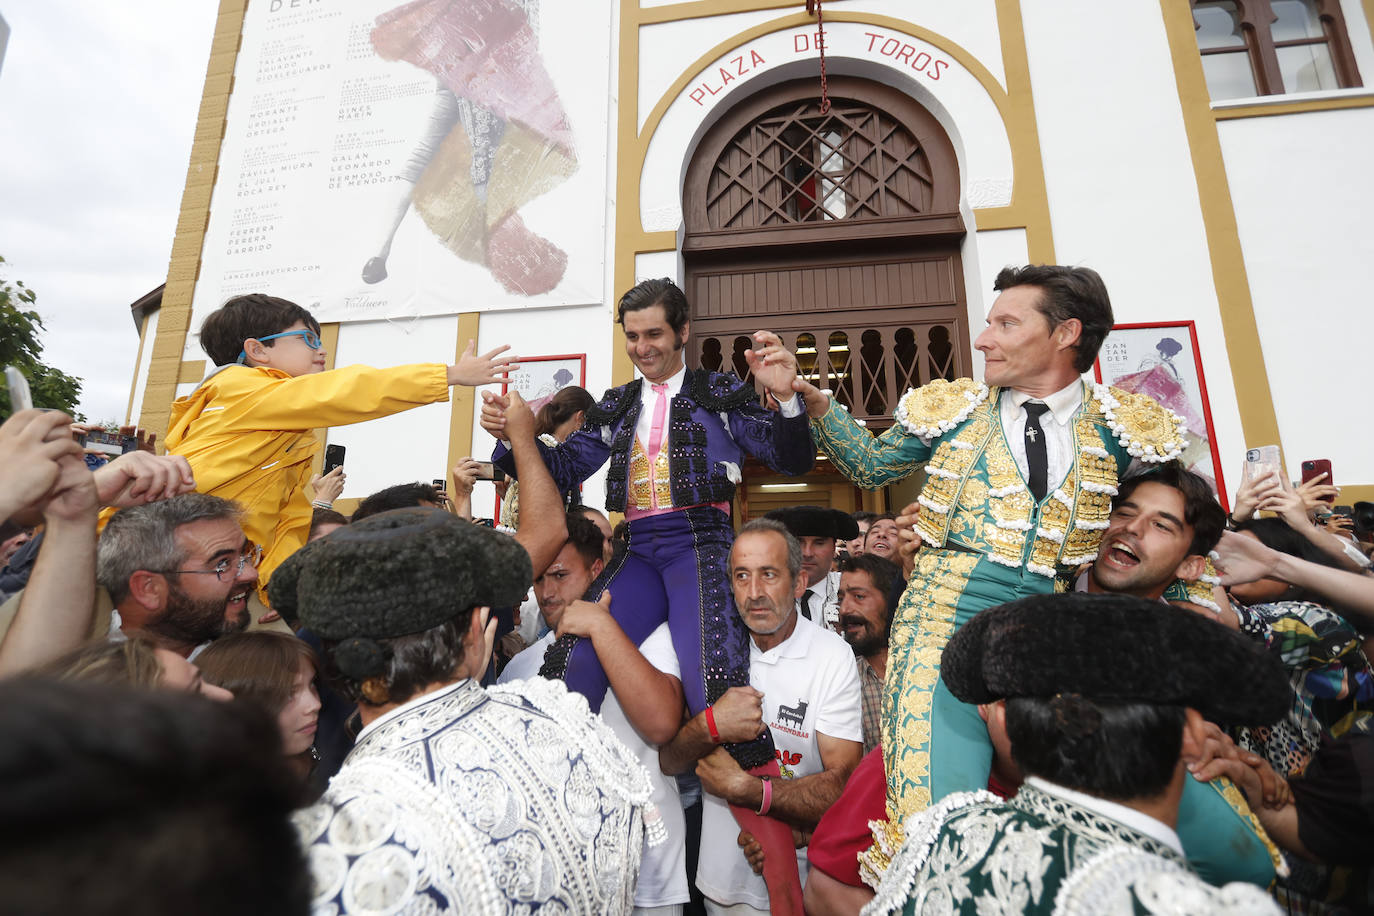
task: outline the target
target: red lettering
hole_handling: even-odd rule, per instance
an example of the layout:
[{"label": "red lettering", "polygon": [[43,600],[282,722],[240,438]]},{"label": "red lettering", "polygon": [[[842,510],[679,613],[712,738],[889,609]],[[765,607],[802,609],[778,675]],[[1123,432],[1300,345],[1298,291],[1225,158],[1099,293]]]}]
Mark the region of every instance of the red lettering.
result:
[{"label": "red lettering", "polygon": [[[923,71],[931,61],[931,56],[926,52],[920,52],[910,66],[917,71]],[[921,58],[925,58],[925,60],[921,62]]]},{"label": "red lettering", "polygon": [[928,74],[932,80],[938,80],[940,77],[941,68],[943,67],[947,68],[950,64],[946,61],[937,59],[933,61],[932,67]]},{"label": "red lettering", "polygon": [[[718,89],[714,89],[707,83],[703,83],[702,86],[713,96],[717,94],[722,90]],[[721,89],[725,88],[722,85]]]},{"label": "red lettering", "polygon": [[751,50],[751,61],[750,59],[751,66],[756,67],[761,64],[765,63],[765,59],[756,51]]},{"label": "red lettering", "polygon": [[[880,53],[886,56],[892,56],[900,46],[901,43],[895,39],[887,39],[880,49]],[[889,50],[889,45],[891,46],[891,50]]]},{"label": "red lettering", "polygon": [[816,33],[815,44],[818,50],[826,50],[826,45],[825,36],[823,32],[819,31]]},{"label": "red lettering", "polygon": [[722,88],[731,81],[735,79],[724,67],[718,69],[722,84]]},{"label": "red lettering", "polygon": [[903,44],[895,56],[896,60],[901,61],[910,62],[911,56],[915,51],[915,47],[908,44]]},{"label": "red lettering", "polygon": [[[809,51],[809,35],[805,33],[794,35],[794,52],[801,53]],[[756,54],[757,52],[750,52]]]},{"label": "red lettering", "polygon": [[737,75],[742,77],[745,73],[745,66],[743,56],[731,59],[736,65]]},{"label": "red lettering", "polygon": [[882,37],[880,33],[865,32],[864,35],[870,38],[870,42],[868,48],[869,52],[873,50],[874,45],[878,39]]},{"label": "red lettering", "polygon": [[703,105],[703,101],[705,97],[705,90],[699,86],[691,92],[689,97],[699,105]]}]

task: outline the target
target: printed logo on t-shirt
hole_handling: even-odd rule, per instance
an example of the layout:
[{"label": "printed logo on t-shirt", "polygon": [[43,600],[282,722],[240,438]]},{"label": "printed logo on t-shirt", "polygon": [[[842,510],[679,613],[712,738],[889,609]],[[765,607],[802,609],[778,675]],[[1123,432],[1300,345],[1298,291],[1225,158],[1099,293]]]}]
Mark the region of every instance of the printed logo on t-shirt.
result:
[{"label": "printed logo on t-shirt", "polygon": [[795,706],[780,705],[777,710],[776,719],[772,726],[797,737],[809,740],[810,734],[803,729],[808,706],[808,702],[799,698]]},{"label": "printed logo on t-shirt", "polygon": [[796,778],[795,767],[799,766],[805,755],[798,752],[790,752],[784,749],[779,748],[775,750],[775,755],[779,763],[780,777],[784,779],[791,779]]}]

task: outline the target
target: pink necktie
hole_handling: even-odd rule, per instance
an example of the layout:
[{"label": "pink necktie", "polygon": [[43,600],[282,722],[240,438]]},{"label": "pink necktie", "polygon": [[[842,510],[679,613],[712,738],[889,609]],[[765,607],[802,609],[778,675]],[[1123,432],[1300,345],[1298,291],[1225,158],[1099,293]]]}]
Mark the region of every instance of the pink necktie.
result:
[{"label": "pink necktie", "polygon": [[657,396],[653,414],[647,453],[652,458],[657,456],[661,448],[667,410],[668,400],[666,394],[667,384],[650,384]]}]

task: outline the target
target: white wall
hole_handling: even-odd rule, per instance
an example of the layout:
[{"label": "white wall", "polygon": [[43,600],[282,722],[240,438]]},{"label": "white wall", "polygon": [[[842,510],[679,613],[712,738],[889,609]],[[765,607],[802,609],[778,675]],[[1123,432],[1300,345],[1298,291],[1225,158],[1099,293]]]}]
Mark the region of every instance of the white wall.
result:
[{"label": "white wall", "polygon": [[126,423],[137,423],[142,411],[142,404],[147,384],[152,355],[155,345],[161,308],[153,310],[146,315],[138,364],[135,369],[131,406]]},{"label": "white wall", "polygon": [[1298,461],[1309,458],[1331,458],[1336,484],[1374,484],[1374,431],[1367,408],[1374,334],[1370,329],[1370,268],[1374,263],[1374,235],[1369,227],[1374,208],[1374,183],[1370,179],[1369,150],[1374,149],[1374,109],[1355,109],[1221,121],[1220,135],[1259,332],[1290,478],[1299,476]]},{"label": "white wall", "polygon": [[[347,447],[345,470],[348,479],[342,498],[362,498],[392,484],[448,478],[447,466],[451,404],[444,402],[416,408],[381,419],[328,430],[328,443]],[[363,364],[380,367],[426,362],[451,364],[456,352],[457,316],[441,316],[409,320],[348,323],[340,327],[335,367]]]},{"label": "white wall", "polygon": [[[1110,292],[1117,323],[1195,320],[1224,476],[1230,491],[1245,448],[1197,190],[1172,61],[1158,3],[1111,3],[1110,16],[1096,0],[1026,0],[1023,6],[1031,78],[1057,259],[1060,263],[1088,266],[1100,271]],[[1121,40],[1102,40],[1104,27]]]}]

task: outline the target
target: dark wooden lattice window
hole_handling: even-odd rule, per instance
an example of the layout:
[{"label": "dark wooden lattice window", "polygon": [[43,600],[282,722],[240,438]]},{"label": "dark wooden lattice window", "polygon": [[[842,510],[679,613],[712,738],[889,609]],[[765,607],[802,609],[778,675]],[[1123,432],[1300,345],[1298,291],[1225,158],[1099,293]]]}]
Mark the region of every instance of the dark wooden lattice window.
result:
[{"label": "dark wooden lattice window", "polygon": [[761,327],[774,331],[797,353],[801,372],[875,427],[889,425],[896,400],[909,387],[970,372],[967,321],[958,244],[965,233],[958,209],[958,163],[951,143],[931,114],[893,88],[848,78],[830,79],[832,109],[821,116],[812,81],[779,85],[739,104],[705,133],[689,166],[684,188],[686,291],[692,306],[691,356],[703,367],[751,379],[743,353],[753,345],[750,334]]},{"label": "dark wooden lattice window", "polygon": [[714,165],[707,185],[706,218],[710,229],[744,229],[798,223],[916,216],[932,212],[935,183],[930,162],[913,134],[890,115],[860,102],[840,100],[823,116],[815,99],[784,104],[746,127],[732,138]]}]

